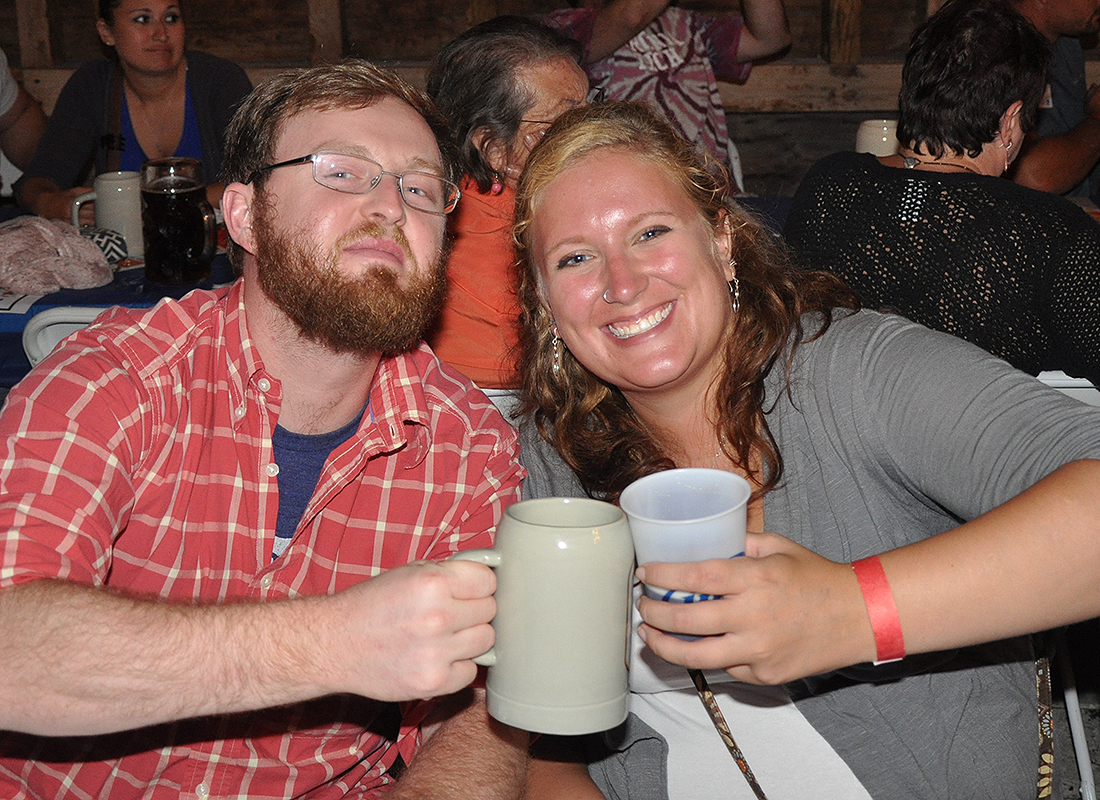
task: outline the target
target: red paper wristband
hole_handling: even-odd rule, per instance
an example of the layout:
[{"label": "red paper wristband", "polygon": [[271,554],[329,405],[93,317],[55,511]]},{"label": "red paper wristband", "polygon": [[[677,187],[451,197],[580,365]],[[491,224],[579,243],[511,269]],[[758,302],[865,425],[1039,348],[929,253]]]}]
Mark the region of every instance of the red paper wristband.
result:
[{"label": "red paper wristband", "polygon": [[905,656],[905,648],[900,619],[894,598],[878,555],[852,562],[851,566],[859,584],[870,620],[876,646],[876,665],[899,660]]}]

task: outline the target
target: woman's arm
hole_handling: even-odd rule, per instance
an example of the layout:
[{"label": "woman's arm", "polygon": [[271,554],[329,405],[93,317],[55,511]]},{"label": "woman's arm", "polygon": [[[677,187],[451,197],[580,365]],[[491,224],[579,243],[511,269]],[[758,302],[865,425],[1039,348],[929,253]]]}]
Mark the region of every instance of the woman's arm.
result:
[{"label": "woman's arm", "polygon": [[[1068,463],[1008,502],[953,530],[881,555],[881,559],[896,602],[908,654],[959,647],[1045,629],[1100,615],[1100,460]],[[775,684],[875,659],[875,643],[860,588],[849,565],[832,562],[776,535],[750,535],[749,558],[684,564],[646,564],[638,571],[643,580],[682,590],[725,595],[719,600],[687,606],[641,599],[642,636],[657,655],[671,662],[700,668],[726,668],[731,675],[746,682]],[[714,636],[690,642],[667,635],[661,630]]]},{"label": "woman's arm", "polygon": [[22,85],[18,85],[18,92],[14,105],[0,116],[0,150],[19,170],[25,170],[30,162],[47,123],[47,119],[39,102],[32,98]]},{"label": "woman's arm", "polygon": [[[69,222],[71,218],[71,206],[76,197],[90,191],[90,187],[77,186],[66,190],[60,189],[52,180],[42,177],[29,177],[21,183],[20,202],[27,209],[38,216]],[[80,224],[94,224],[94,205],[86,202],[80,209]]]}]

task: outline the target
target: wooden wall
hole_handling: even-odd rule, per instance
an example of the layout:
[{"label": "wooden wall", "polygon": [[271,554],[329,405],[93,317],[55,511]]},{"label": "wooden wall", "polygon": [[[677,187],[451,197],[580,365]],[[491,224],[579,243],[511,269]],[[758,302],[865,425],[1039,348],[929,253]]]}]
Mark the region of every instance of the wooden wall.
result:
[{"label": "wooden wall", "polygon": [[[332,23],[342,53],[380,60],[425,61],[444,43],[474,22],[503,12],[540,16],[567,3],[554,0],[404,0],[398,4],[389,0],[185,0],[183,6],[191,46],[230,57],[244,64],[303,64],[314,59],[310,20]],[[830,54],[829,40],[822,34],[835,26],[846,41],[833,47],[833,62],[855,47],[856,61],[900,60],[910,31],[926,14],[927,0],[786,0],[795,42],[789,57],[814,60]],[[0,6],[0,43],[14,65],[27,67],[72,66],[100,54],[94,30],[95,0],[6,0]],[[686,0],[681,5],[716,14],[739,10],[739,0]],[[38,39],[48,39],[49,54],[29,44]],[[21,42],[27,42],[28,54],[22,52]]]},{"label": "wooden wall", "polygon": [[[190,46],[232,59],[257,70],[304,64],[349,55],[409,65],[416,71],[445,42],[475,22],[503,12],[541,16],[568,3],[564,0],[335,0],[187,0],[183,4]],[[786,0],[795,43],[785,58],[759,68],[761,91],[755,91],[756,75],[748,88],[730,86],[725,98],[732,110],[801,110],[878,108],[885,80],[885,95],[894,92],[895,74],[911,29],[926,15],[927,0]],[[31,90],[49,104],[67,72],[80,63],[103,54],[94,30],[95,0],[6,0],[0,8],[0,42],[14,67],[26,70]],[[685,0],[681,5],[715,13],[739,11],[741,0]]]},{"label": "wooden wall", "polygon": [[[785,0],[794,41],[789,53],[769,63],[758,63],[746,85],[719,84],[734,140],[740,142],[748,189],[765,194],[789,194],[812,163],[825,154],[850,147],[861,118],[894,115],[901,66],[910,33],[941,0]],[[189,46],[237,61],[246,68],[255,83],[276,70],[349,55],[386,62],[414,82],[423,82],[424,65],[441,45],[476,22],[507,12],[539,16],[569,4],[567,0],[244,0],[182,0]],[[81,62],[104,55],[94,30],[96,0],[0,0],[0,45],[30,91],[49,109],[72,69]],[[741,0],[682,0],[679,5],[713,13],[738,12]],[[1090,82],[1100,82],[1100,52],[1093,48],[1088,66]]]}]

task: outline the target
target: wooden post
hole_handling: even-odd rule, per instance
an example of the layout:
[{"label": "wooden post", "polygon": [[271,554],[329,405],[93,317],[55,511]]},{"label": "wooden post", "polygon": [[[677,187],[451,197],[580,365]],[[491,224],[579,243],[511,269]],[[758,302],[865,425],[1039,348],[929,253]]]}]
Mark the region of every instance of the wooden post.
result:
[{"label": "wooden post", "polygon": [[832,66],[854,66],[859,64],[861,59],[861,12],[862,0],[827,0],[823,10],[826,15],[826,24],[823,39],[826,49],[825,58]]},{"label": "wooden post", "polygon": [[341,0],[308,0],[309,27],[312,43],[310,58],[311,64],[340,61],[343,56]]},{"label": "wooden post", "polygon": [[47,13],[47,0],[15,0],[16,15],[20,46],[21,64],[23,68],[50,68],[53,64]]},{"label": "wooden post", "polygon": [[500,14],[500,4],[499,0],[469,0],[467,12],[467,23],[472,26],[492,18]]}]

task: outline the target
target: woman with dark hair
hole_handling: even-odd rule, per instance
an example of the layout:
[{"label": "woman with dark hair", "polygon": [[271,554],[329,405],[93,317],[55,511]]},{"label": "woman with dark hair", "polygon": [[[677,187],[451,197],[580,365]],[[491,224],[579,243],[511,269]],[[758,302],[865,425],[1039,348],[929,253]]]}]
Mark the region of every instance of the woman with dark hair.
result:
[{"label": "woman with dark hair", "polygon": [[1031,374],[1056,369],[1100,383],[1100,226],[1063,198],[1031,190],[1001,179],[1033,124],[1045,86],[1050,47],[1044,37],[1006,2],[952,0],[915,32],[904,66],[899,101],[899,154],[878,158],[869,154],[839,153],[824,159],[809,172],[796,194],[784,231],[787,242],[815,269],[828,270],[847,280],[869,307],[887,307],[930,327],[960,336]]},{"label": "woman with dark hair", "polygon": [[427,340],[439,357],[467,375],[482,388],[514,388],[518,309],[515,298],[516,279],[515,258],[511,237],[515,185],[528,154],[551,123],[561,112],[586,102],[588,80],[579,65],[581,45],[547,25],[519,16],[501,16],[477,25],[447,44],[436,56],[428,73],[427,90],[450,125],[451,143],[466,177],[461,184],[462,200],[449,222],[454,241],[448,265],[448,298],[437,325]]},{"label": "woman with dark hair", "polygon": [[[740,770],[745,761],[768,798],[1033,798],[1047,762],[1040,759],[1035,660],[1028,632],[1096,615],[1100,608],[1100,411],[1060,394],[970,344],[900,318],[865,310],[835,275],[794,269],[760,224],[727,199],[727,187],[698,161],[693,148],[643,105],[611,103],[566,112],[531,155],[517,188],[515,232],[521,264],[523,460],[529,471],[524,498],[587,494],[614,502],[634,479],[677,466],[734,471],[750,481],[747,557],[683,564],[642,564],[637,577],[662,588],[721,597],[688,604],[640,598],[631,669],[631,715],[626,725],[602,735],[584,759],[606,797],[699,800],[756,796]],[[588,780],[575,764],[536,760],[528,798],[585,795],[564,782]],[[703,669],[743,758],[731,758],[685,667]]]},{"label": "woman with dark hair", "polygon": [[80,184],[86,179],[107,171],[139,170],[145,160],[175,155],[202,159],[209,201],[218,206],[223,185],[220,181],[223,134],[235,109],[252,88],[245,71],[232,62],[196,51],[185,51],[183,20],[178,0],[99,0],[97,30],[103,44],[115,52],[112,59],[87,63],[77,70],[62,89],[32,163],[14,188],[21,205],[39,216],[69,220],[72,199],[91,189]]}]

